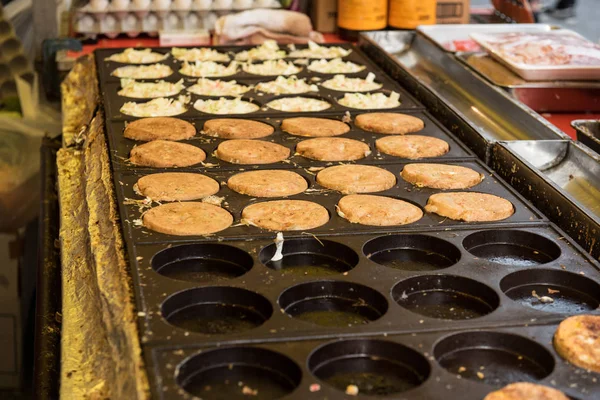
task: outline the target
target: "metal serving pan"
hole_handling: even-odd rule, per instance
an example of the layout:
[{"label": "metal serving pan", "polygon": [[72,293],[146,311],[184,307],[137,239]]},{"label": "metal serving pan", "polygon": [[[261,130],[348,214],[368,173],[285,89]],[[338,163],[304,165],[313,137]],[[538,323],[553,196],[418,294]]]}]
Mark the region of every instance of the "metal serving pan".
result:
[{"label": "metal serving pan", "polygon": [[532,202],[596,258],[600,258],[600,183],[600,156],[585,147],[571,141],[525,141],[521,142],[500,142],[494,146],[491,166],[517,190]]},{"label": "metal serving pan", "polygon": [[456,58],[467,65],[494,85],[504,88],[517,100],[538,112],[567,112],[600,111],[600,81],[528,81],[521,78],[508,68],[494,59],[489,54],[480,52],[456,52]]},{"label": "metal serving pan", "polygon": [[359,47],[383,69],[426,106],[430,112],[475,152],[483,160],[489,160],[490,149],[493,143],[500,140],[545,140],[570,139],[567,135],[529,108],[511,97],[505,90],[495,87],[427,38],[413,32],[391,31],[364,32],[359,39]]},{"label": "metal serving pan", "polygon": [[587,146],[593,150],[600,155],[600,120],[574,120],[571,124],[577,133],[577,140]]}]

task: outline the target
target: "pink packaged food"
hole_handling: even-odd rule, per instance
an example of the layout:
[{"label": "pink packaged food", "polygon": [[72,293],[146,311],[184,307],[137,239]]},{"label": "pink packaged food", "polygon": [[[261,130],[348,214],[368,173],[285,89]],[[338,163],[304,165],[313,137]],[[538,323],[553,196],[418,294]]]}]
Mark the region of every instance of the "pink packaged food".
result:
[{"label": "pink packaged food", "polygon": [[549,79],[597,79],[600,73],[600,46],[571,31],[560,30],[551,32],[529,33],[471,34],[472,38],[476,41],[494,57],[504,63],[524,78],[532,80]]}]

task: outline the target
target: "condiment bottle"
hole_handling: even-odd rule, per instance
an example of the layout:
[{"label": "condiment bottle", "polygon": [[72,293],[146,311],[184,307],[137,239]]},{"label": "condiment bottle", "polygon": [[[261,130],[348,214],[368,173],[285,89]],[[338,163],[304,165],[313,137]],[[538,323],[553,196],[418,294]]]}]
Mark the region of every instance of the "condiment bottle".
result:
[{"label": "condiment bottle", "polygon": [[436,14],[437,0],[390,0],[389,13],[389,25],[392,27],[402,29],[414,29],[420,25],[428,25],[436,23]]},{"label": "condiment bottle", "polygon": [[356,40],[360,31],[364,31],[384,29],[387,24],[387,20],[388,0],[338,0],[338,25],[341,37],[346,40]]}]

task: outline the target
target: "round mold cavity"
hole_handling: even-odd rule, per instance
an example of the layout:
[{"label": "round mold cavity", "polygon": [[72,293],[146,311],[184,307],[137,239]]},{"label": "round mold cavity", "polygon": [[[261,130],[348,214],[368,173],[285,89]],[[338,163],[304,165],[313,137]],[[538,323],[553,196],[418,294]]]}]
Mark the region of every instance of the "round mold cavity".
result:
[{"label": "round mold cavity", "polygon": [[3,82],[0,87],[0,92],[3,97],[16,96],[18,93],[16,85],[16,82],[13,80],[10,80]]},{"label": "round mold cavity", "polygon": [[436,344],[434,350],[434,356],[440,365],[451,373],[459,375],[466,379],[495,386],[502,386],[518,381],[533,382],[543,379],[554,370],[554,360],[551,354],[541,345],[534,341],[518,335],[507,333],[483,331],[472,331],[455,334],[443,339]]},{"label": "round mold cavity", "polygon": [[291,359],[276,352],[256,347],[232,347],[206,351],[186,359],[179,365],[176,380],[178,385],[190,394],[204,400],[244,400],[251,399],[272,400],[281,398],[293,392],[299,386],[302,376],[301,369]]},{"label": "round mold cavity", "polygon": [[29,70],[29,65],[27,59],[24,55],[17,55],[9,62],[9,66],[12,73],[16,75],[19,75]]},{"label": "round mold cavity", "polygon": [[560,247],[551,240],[537,234],[525,231],[511,230],[489,230],[474,233],[466,237],[463,242],[465,249],[475,256],[496,263],[517,266],[530,266],[548,263],[560,257],[561,253]]},{"label": "round mold cavity", "polygon": [[161,308],[162,316],[172,325],[191,331],[206,334],[228,334],[242,332],[255,328],[261,325],[271,317],[273,310],[269,301],[261,295],[244,289],[232,287],[206,287],[191,289],[174,294],[164,301]]},{"label": "round mold cavity", "polygon": [[177,280],[201,283],[213,283],[225,281],[243,275],[253,267],[253,259],[248,253],[235,247],[223,244],[202,243],[204,244],[191,244],[172,247],[161,251],[152,258],[151,265],[156,272],[164,276]]},{"label": "round mold cavity", "polygon": [[9,37],[12,33],[12,28],[11,24],[7,21],[5,20],[1,20],[0,23],[0,38],[4,39],[5,38]]},{"label": "round mold cavity", "polygon": [[346,327],[365,324],[378,319],[385,314],[388,308],[387,302],[384,296],[375,290],[361,284],[339,281],[315,281],[297,285],[283,292],[279,298],[279,305],[290,316],[312,324],[328,327]]},{"label": "round mold cavity", "polygon": [[271,261],[277,250],[276,244],[272,244],[264,248],[259,254],[259,258],[262,263],[269,268],[279,271],[285,275],[312,276],[322,276],[333,275],[349,271],[355,267],[359,261],[358,255],[351,249],[343,244],[328,240],[322,240],[318,241],[312,238],[304,238],[300,239],[286,239],[283,243],[282,252],[283,258],[276,261]]},{"label": "round mold cavity", "polygon": [[366,243],[363,248],[364,254],[372,261],[378,264],[388,267],[406,271],[432,271],[447,268],[458,262],[461,256],[460,250],[452,244],[442,239],[426,235],[414,234],[406,235],[389,235],[376,238]]},{"label": "round mold cavity", "polygon": [[4,81],[12,78],[12,75],[10,70],[6,64],[0,64],[0,80]]},{"label": "round mold cavity", "polygon": [[530,269],[514,272],[504,277],[500,282],[500,288],[507,296],[521,305],[541,311],[548,312],[570,314],[578,314],[596,310],[600,305],[600,285],[594,281],[581,275],[561,270],[537,269]]},{"label": "round mold cavity", "polygon": [[5,59],[9,59],[15,56],[21,52],[21,44],[15,37],[10,37],[1,44],[0,47],[5,58]]},{"label": "round mold cavity", "polygon": [[494,311],[499,305],[499,298],[495,291],[486,285],[472,279],[450,275],[425,275],[407,279],[396,284],[392,290],[392,297],[399,305],[415,313],[432,318],[450,320],[466,320],[481,317]]},{"label": "round mold cavity", "polygon": [[386,396],[403,392],[417,387],[427,380],[430,374],[430,366],[427,360],[415,350],[397,343],[381,340],[356,339],[358,340],[346,340],[330,343],[322,346],[313,352],[308,361],[308,366],[311,372],[318,378],[341,391],[345,391],[348,385],[354,385],[358,387],[360,395]]}]

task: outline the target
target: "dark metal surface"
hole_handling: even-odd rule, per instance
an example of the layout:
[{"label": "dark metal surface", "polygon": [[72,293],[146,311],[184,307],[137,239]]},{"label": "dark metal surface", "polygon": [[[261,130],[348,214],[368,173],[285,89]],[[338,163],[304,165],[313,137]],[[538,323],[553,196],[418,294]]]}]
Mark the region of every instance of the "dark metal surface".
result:
[{"label": "dark metal surface", "polygon": [[57,180],[56,161],[56,153],[62,144],[60,138],[53,140],[45,137],[41,149],[41,167],[42,185],[41,190],[42,198],[39,223],[39,264],[37,272],[35,324],[34,395],[36,399],[57,399],[59,391],[61,308],[61,274],[60,251],[57,245],[59,229],[59,218],[58,199],[56,189]]},{"label": "dark metal surface", "polygon": [[[147,362],[155,368],[161,380],[154,378],[153,393],[157,399],[192,398],[172,391],[177,385],[173,372],[178,364],[193,367],[194,361],[203,361],[201,357],[194,359],[195,355],[209,355],[214,357],[214,363],[229,364],[236,369],[245,349],[266,349],[283,356],[301,370],[301,377],[296,388],[285,399],[333,399],[374,398],[367,396],[346,396],[343,389],[337,389],[325,379],[314,377],[313,370],[322,375],[316,367],[338,359],[351,366],[353,358],[357,357],[363,370],[375,370],[376,361],[389,360],[394,362],[381,363],[391,375],[394,370],[402,371],[407,366],[418,378],[411,381],[401,375],[397,379],[401,382],[411,382],[407,386],[417,386],[407,391],[394,394],[390,398],[406,400],[411,399],[452,399],[479,400],[492,390],[498,389],[505,383],[517,381],[531,381],[559,389],[574,399],[593,399],[600,390],[600,384],[596,374],[579,369],[567,363],[556,353],[551,344],[556,325],[537,325],[534,321],[530,325],[478,330],[463,330],[459,332],[431,332],[427,333],[381,336],[351,340],[345,339],[314,340],[279,343],[266,343],[221,347],[190,346],[185,348],[170,346],[158,347],[146,353]],[[280,365],[277,371],[289,377],[293,372],[289,365]],[[489,353],[505,358],[504,364],[495,364]],[[182,378],[197,370],[192,367],[181,371]],[[196,389],[202,390],[202,385],[196,382]],[[449,345],[454,351],[448,355]],[[194,386],[191,378],[187,385]],[[213,349],[222,353],[212,353]],[[419,380],[425,380],[419,386]],[[440,360],[447,368],[442,367]]]},{"label": "dark metal surface", "polygon": [[504,90],[493,86],[473,72],[466,66],[426,38],[413,32],[391,31],[380,31],[361,34],[358,46],[389,74],[426,106],[429,111],[472,149],[479,157],[487,162],[491,146],[495,141],[508,140],[544,140],[567,139],[566,135],[529,108],[511,98]]},{"label": "dark metal surface", "polygon": [[537,142],[524,142],[498,143],[493,150],[491,164],[495,171],[560,227],[596,258],[600,258],[600,193],[598,189],[600,185],[600,156],[585,148],[571,141],[539,141]]},{"label": "dark metal surface", "polygon": [[[192,398],[183,388],[213,391],[209,397],[232,400],[240,396],[245,384],[249,395],[269,398],[267,385],[272,377],[286,390],[301,385],[285,399],[339,399],[348,397],[322,383],[319,390],[310,392],[310,384],[319,382],[329,350],[324,353],[322,362],[307,361],[307,355],[326,339],[372,337],[405,334],[400,340],[416,351],[403,348],[389,349],[398,357],[411,356],[406,362],[428,379],[425,385],[392,398],[446,398],[456,390],[478,399],[498,385],[469,382],[444,373],[434,359],[433,345],[445,332],[472,329],[500,330],[528,324],[556,324],[567,315],[584,311],[596,314],[600,299],[585,292],[600,286],[600,267],[482,163],[473,159],[434,118],[418,109],[410,112],[426,119],[426,134],[447,139],[462,156],[440,158],[437,162],[463,165],[485,174],[484,182],[466,191],[493,193],[510,200],[515,207],[515,216],[493,223],[463,223],[428,214],[412,225],[390,228],[351,224],[336,214],[335,206],[342,194],[320,188],[310,167],[323,167],[327,164],[292,157],[291,162],[262,166],[235,165],[219,162],[211,155],[219,140],[201,137],[188,142],[204,149],[210,157],[204,166],[176,169],[206,174],[221,183],[222,205],[234,215],[234,226],[210,237],[178,237],[152,232],[139,226],[143,208],[132,187],[140,176],[166,169],[137,168],[124,161],[134,143],[122,138],[123,118],[118,115],[106,119],[117,196],[134,284],[142,341],[156,399]],[[273,262],[275,233],[239,223],[242,208],[259,200],[232,192],[223,182],[236,172],[258,169],[273,168],[295,170],[309,182],[309,191],[289,198],[313,200],[329,209],[330,222],[309,232],[284,232],[283,260]],[[392,189],[378,194],[402,198],[423,207],[430,195],[440,191],[414,187],[398,176],[407,160],[372,157],[362,162],[384,168],[396,175],[397,183]],[[551,308],[539,303],[531,296],[511,293],[521,283],[540,291],[559,286],[564,293]],[[280,116],[255,113],[237,117],[261,119],[276,126],[275,136],[265,138],[292,147],[298,140],[278,131]],[[555,356],[541,351],[541,362],[549,362],[541,368],[560,381],[559,388],[571,390],[562,378],[570,373],[563,363],[552,371]],[[108,82],[104,63],[99,61],[105,105],[110,108],[117,85]],[[208,348],[221,349],[242,344],[283,352],[286,357],[260,350],[208,352]],[[457,127],[445,120],[441,122],[459,135],[478,134],[464,121]],[[365,139],[371,146],[376,135],[353,128],[348,137]],[[374,345],[371,363],[388,354],[385,345]],[[598,392],[597,384],[577,378],[580,390]],[[245,369],[255,370],[247,383],[237,373],[238,362]],[[342,119],[343,111],[302,114]],[[181,361],[201,349],[208,355],[185,364]],[[197,118],[186,117],[199,129],[208,116],[198,113]],[[219,387],[205,389],[210,376],[220,376]],[[342,346],[352,353],[364,348],[357,342]],[[502,347],[503,340],[492,334],[490,344]],[[546,336],[530,347],[548,347]],[[511,378],[535,379],[543,377],[515,374]],[[334,372],[344,366],[333,362],[328,368]],[[535,275],[538,270],[548,271],[548,278]],[[449,116],[449,108],[433,110]],[[194,383],[198,373],[210,374]],[[512,275],[526,271],[525,277]],[[263,367],[253,368],[258,360]]]}]

